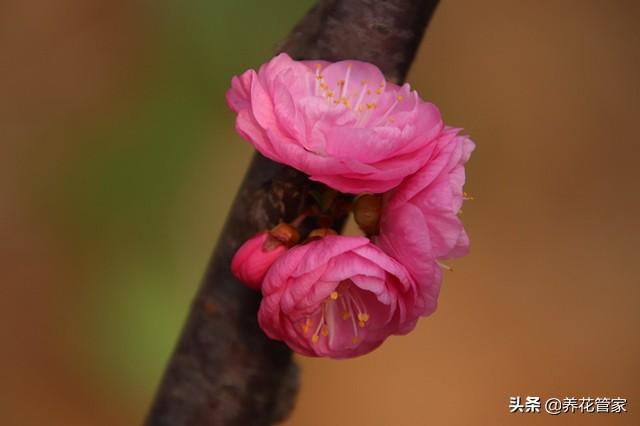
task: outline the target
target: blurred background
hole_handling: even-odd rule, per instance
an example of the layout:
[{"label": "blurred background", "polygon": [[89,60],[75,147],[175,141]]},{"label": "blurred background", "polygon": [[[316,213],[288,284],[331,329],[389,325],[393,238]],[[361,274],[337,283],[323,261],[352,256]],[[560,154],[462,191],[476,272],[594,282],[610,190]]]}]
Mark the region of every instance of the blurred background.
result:
[{"label": "blurred background", "polygon": [[[408,79],[423,97],[439,105],[447,123],[465,128],[478,145],[469,165],[467,190],[476,198],[465,205],[463,216],[472,239],[472,255],[454,263],[456,271],[446,275],[438,311],[407,337],[393,338],[369,356],[343,362],[301,358],[302,390],[288,425],[487,425],[520,424],[640,425],[640,327],[638,261],[640,202],[638,175],[640,91],[640,2],[631,1],[466,1],[444,1],[437,11]],[[233,133],[233,117],[222,98],[232,75],[265,62],[312,1],[206,0],[177,1],[37,0],[4,0],[0,5],[0,413],[2,425],[134,425],[142,421],[253,149]],[[509,396],[627,397],[629,413],[618,415],[507,414]]]}]

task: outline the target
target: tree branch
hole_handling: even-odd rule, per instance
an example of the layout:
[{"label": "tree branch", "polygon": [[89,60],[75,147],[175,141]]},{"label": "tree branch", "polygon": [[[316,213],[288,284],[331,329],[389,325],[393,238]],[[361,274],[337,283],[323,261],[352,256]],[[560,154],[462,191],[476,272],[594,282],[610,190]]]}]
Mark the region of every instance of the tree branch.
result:
[{"label": "tree branch", "polygon": [[[309,191],[317,184],[308,180],[305,175],[289,167],[275,163],[256,153],[233,204],[205,276],[192,304],[187,321],[163,377],[145,423],[149,426],[252,425],[270,425],[285,418],[293,406],[298,386],[298,372],[289,349],[282,343],[268,339],[258,326],[256,318],[261,296],[239,283],[230,272],[231,259],[238,247],[249,237],[282,221],[291,221],[310,205]],[[321,0],[297,25],[280,49],[297,59],[321,59],[328,60],[357,59],[377,64],[389,79],[399,83],[404,80],[426,26],[438,0]],[[334,225],[338,230],[343,226],[341,222]]]}]

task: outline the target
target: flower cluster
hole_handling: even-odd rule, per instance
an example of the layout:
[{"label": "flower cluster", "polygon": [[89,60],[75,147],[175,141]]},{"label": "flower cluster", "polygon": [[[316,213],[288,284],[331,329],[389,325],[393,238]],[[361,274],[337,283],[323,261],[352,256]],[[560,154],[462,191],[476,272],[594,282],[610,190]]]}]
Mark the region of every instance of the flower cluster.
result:
[{"label": "flower cluster", "polygon": [[469,240],[459,216],[463,200],[468,198],[462,190],[465,179],[464,166],[475,146],[468,137],[459,135],[460,130],[444,126],[440,113],[433,104],[423,101],[407,84],[400,86],[386,80],[375,65],[353,60],[330,63],[322,61],[295,61],[282,53],[256,71],[250,70],[234,78],[227,94],[228,105],[237,113],[236,130],[266,157],[298,169],[333,190],[356,195],[353,210],[355,219],[366,236],[356,237],[337,235],[329,229],[314,230],[300,245],[295,227],[282,225],[259,234],[244,244],[233,259],[232,270],[237,277],[252,288],[261,289],[263,297],[258,315],[260,325],[269,337],[286,342],[293,350],[304,355],[346,358],[365,354],[379,346],[389,335],[411,332],[419,318],[435,311],[442,277],[440,261],[464,255],[468,251]]}]

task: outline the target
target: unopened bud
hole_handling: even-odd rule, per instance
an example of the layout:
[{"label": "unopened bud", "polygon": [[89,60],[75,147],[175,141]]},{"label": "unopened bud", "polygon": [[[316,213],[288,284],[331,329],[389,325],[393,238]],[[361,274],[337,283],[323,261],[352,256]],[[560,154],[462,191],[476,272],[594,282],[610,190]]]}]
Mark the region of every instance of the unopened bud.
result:
[{"label": "unopened bud", "polygon": [[279,257],[287,251],[287,246],[277,240],[267,231],[263,231],[245,242],[237,251],[234,256],[231,263],[231,270],[234,275],[247,286],[256,290],[260,290],[264,277],[271,266]]},{"label": "unopened bud", "polygon": [[231,268],[233,274],[241,281],[249,287],[258,290],[260,289],[265,275],[273,263],[292,246],[296,244],[300,239],[299,231],[293,226],[285,223],[281,223],[269,231],[264,231],[247,240],[237,251],[232,259]]},{"label": "unopened bud", "polygon": [[379,234],[380,219],[382,210],[382,197],[378,195],[365,194],[358,197],[355,201],[353,209],[355,221],[364,232],[369,236]]}]

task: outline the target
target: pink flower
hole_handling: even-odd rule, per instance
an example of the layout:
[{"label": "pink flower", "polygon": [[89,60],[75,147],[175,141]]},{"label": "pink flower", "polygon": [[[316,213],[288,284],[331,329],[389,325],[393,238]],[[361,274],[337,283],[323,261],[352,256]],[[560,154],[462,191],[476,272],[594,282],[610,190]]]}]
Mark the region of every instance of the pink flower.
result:
[{"label": "pink flower", "polygon": [[229,107],[237,113],[236,128],[239,134],[252,143],[258,151],[272,160],[289,165],[309,175],[314,180],[319,181],[341,192],[354,193],[368,192],[381,193],[396,187],[406,176],[414,173],[427,162],[428,145],[440,132],[443,126],[439,111],[433,104],[422,101],[407,83],[401,87],[386,81],[378,68],[371,64],[353,60],[330,63],[322,61],[295,62],[285,54],[279,54],[257,72],[250,70],[232,79],[232,86],[226,97]]},{"label": "pink flower", "polygon": [[419,316],[424,313],[426,304],[415,283],[402,265],[388,256],[364,237],[328,236],[293,248],[275,262],[265,277],[262,288],[263,298],[258,315],[260,325],[269,337],[283,341],[296,352],[310,356],[325,356],[335,358],[348,358],[368,353],[377,347],[390,335],[407,333],[413,329]]},{"label": "pink flower", "polygon": [[465,179],[464,166],[475,146],[468,137],[457,136],[458,129],[446,129],[433,145],[427,164],[388,195],[383,208],[379,235],[376,239],[376,244],[392,257],[402,262],[418,283],[422,291],[429,295],[434,302],[431,309],[434,310],[440,287],[441,272],[436,260],[462,256],[468,252],[469,240],[458,214],[464,199],[463,187]]},{"label": "pink flower", "polygon": [[245,242],[238,250],[232,259],[231,268],[232,273],[241,281],[249,287],[253,289],[259,290],[265,275],[273,263],[288,250],[285,244],[271,241],[268,243],[270,235],[267,230],[258,234]]}]

